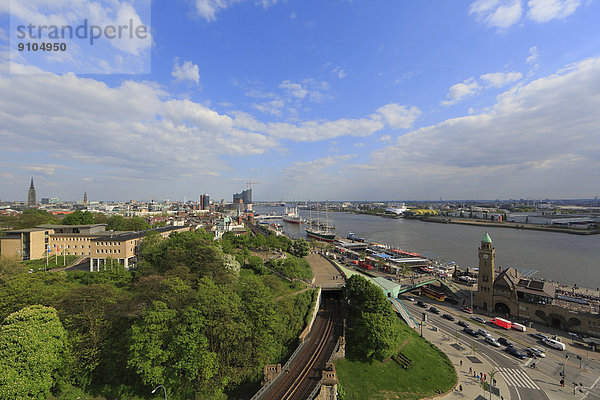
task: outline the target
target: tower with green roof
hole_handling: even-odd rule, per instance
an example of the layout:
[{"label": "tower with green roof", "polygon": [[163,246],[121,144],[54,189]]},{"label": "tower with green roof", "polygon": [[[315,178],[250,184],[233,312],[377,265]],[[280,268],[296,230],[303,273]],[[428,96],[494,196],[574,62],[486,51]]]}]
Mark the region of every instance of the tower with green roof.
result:
[{"label": "tower with green roof", "polygon": [[491,238],[487,232],[485,232],[481,240],[481,245],[478,250],[479,266],[478,283],[478,287],[474,303],[476,307],[487,312],[493,312],[493,301],[495,273],[495,250]]}]

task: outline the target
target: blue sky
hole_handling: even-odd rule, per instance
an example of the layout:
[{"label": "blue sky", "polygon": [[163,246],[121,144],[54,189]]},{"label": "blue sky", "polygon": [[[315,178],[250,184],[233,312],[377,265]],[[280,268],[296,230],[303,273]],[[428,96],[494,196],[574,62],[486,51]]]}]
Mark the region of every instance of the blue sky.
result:
[{"label": "blue sky", "polygon": [[[219,200],[243,189],[246,181],[254,181],[254,197],[259,200],[304,199],[406,200],[427,199],[564,198],[592,197],[600,193],[600,36],[597,29],[600,2],[592,0],[363,1],[197,0],[148,1],[94,0],[33,0],[27,3],[0,0],[0,200],[25,200],[30,176],[34,176],[39,196],[78,200],[87,189],[89,199],[196,199],[204,191]],[[74,23],[90,15],[109,23],[129,18],[150,27],[151,38],[143,42],[100,41],[92,47],[69,42],[71,52],[35,54],[16,51],[15,24],[22,21]]]}]

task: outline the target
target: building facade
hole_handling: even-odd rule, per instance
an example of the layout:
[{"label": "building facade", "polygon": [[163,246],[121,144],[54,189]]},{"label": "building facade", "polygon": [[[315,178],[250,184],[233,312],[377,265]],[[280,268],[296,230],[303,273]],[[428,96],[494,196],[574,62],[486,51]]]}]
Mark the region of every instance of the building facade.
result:
[{"label": "building facade", "polygon": [[478,287],[474,301],[475,308],[489,315],[508,316],[519,320],[534,321],[552,327],[593,336],[600,337],[600,299],[583,299],[572,293],[567,293],[558,290],[556,286],[548,282],[523,277],[517,269],[510,267],[500,271],[495,268],[495,250],[490,237],[486,232],[482,239],[478,252],[479,258],[479,266]]}]

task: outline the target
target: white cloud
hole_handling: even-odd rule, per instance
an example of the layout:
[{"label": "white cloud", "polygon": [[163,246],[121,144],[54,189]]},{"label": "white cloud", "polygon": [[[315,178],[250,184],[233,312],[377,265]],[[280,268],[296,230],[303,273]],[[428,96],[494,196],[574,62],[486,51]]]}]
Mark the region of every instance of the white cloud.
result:
[{"label": "white cloud", "polygon": [[334,73],[341,79],[347,76],[347,74],[345,70],[338,66],[331,71]]},{"label": "white cloud", "polygon": [[541,23],[550,21],[554,19],[562,19],[572,14],[580,6],[581,2],[580,0],[529,0],[528,3],[529,9],[527,15],[528,18],[533,20],[536,22]]},{"label": "white cloud", "polygon": [[294,83],[288,80],[284,80],[279,86],[279,88],[283,89],[290,95],[299,99],[303,99],[307,96],[309,92],[307,88],[303,85],[299,83]]},{"label": "white cloud", "polygon": [[522,78],[523,75],[519,72],[505,72],[507,73],[499,72],[494,73],[488,73],[480,76],[480,79],[484,81],[487,87],[501,88]]},{"label": "white cloud", "polygon": [[476,0],[469,6],[469,13],[474,16],[480,21],[491,27],[506,29],[515,24],[521,19],[522,13],[522,9],[521,0]]},{"label": "white cloud", "polygon": [[395,103],[391,103],[381,107],[376,110],[376,113],[381,114],[391,129],[406,129],[410,128],[416,119],[422,112],[415,106],[409,108]]},{"label": "white cloud", "polygon": [[200,78],[198,65],[194,64],[190,61],[186,61],[180,66],[177,57],[174,61],[174,66],[171,75],[175,78],[176,82],[179,82],[189,80],[199,85],[199,80]]},{"label": "white cloud", "polygon": [[447,100],[441,102],[442,105],[452,105],[458,102],[474,95],[481,89],[481,85],[472,77],[460,83],[458,83],[450,87],[447,96]]},{"label": "white cloud", "polygon": [[[498,97],[498,101],[488,112],[448,120],[436,125],[421,128],[398,137],[395,144],[373,153],[369,163],[348,166],[348,170],[358,175],[356,181],[369,182],[364,191],[385,187],[394,187],[395,181],[412,190],[410,196],[420,198],[435,198],[442,192],[453,198],[504,198],[534,193],[544,193],[552,197],[585,197],[590,195],[590,182],[600,181],[600,134],[600,114],[596,112],[600,107],[600,58],[584,60],[552,75],[509,90]],[[386,197],[386,193],[379,193],[380,197]]]},{"label": "white cloud", "polygon": [[532,64],[536,63],[539,57],[539,53],[537,48],[536,46],[532,46],[529,50],[529,55],[526,60],[526,61],[528,64]]},{"label": "white cloud", "polygon": [[[218,13],[241,2],[247,0],[195,0],[195,9],[198,15],[205,19],[206,21],[210,22],[215,20]],[[279,0],[255,0],[253,4],[261,6],[266,9],[277,4]]]}]

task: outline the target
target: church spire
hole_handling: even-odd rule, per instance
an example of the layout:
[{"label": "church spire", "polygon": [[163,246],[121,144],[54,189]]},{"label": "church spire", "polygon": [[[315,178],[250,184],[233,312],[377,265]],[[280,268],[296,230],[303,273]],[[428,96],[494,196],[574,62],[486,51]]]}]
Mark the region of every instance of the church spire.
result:
[{"label": "church spire", "polygon": [[33,177],[32,176],[30,187],[28,191],[28,206],[31,207],[35,207],[37,204],[36,197],[36,193],[34,185]]}]

